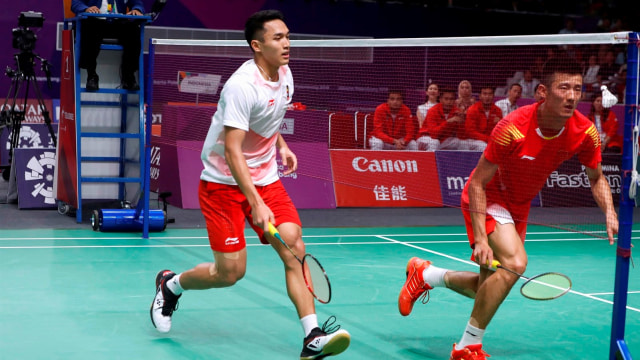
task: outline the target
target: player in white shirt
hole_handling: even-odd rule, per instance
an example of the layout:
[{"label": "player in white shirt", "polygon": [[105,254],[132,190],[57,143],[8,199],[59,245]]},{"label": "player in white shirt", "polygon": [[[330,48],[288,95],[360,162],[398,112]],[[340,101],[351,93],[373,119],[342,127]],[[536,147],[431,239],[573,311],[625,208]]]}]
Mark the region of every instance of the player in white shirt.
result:
[{"label": "player in white shirt", "polygon": [[350,345],[350,334],[328,321],[320,328],[318,324],[313,297],[306,287],[299,262],[279,241],[268,234],[268,223],[274,224],[285,242],[298,254],[305,254],[300,220],[296,209],[279,179],[277,172],[276,149],[288,169],[283,173],[287,175],[297,170],[297,158],[278,131],[294,92],[293,80],[289,66],[289,31],[280,11],[266,10],[252,14],[245,26],[245,36],[254,54],[254,59],[246,61],[226,82],[221,93],[218,107],[206,138],[201,157],[204,165],[199,188],[200,206],[206,221],[210,244],[216,262],[201,264],[177,275],[169,270],[160,271],[156,277],[157,292],[151,307],[152,324],[161,332],[168,332],[171,327],[171,317],[177,306],[177,302],[183,291],[227,287],[232,286],[246,274],[247,253],[244,235],[245,218],[249,222],[263,243],[272,245],[284,263],[287,292],[296,309],[305,334],[300,359],[318,359],[341,353]]}]

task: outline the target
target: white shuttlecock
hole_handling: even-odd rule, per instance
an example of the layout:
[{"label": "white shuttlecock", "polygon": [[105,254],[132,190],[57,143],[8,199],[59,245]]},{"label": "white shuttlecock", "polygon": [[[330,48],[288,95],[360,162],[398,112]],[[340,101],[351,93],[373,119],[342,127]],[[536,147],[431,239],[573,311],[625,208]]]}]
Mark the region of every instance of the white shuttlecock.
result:
[{"label": "white shuttlecock", "polygon": [[610,108],[616,104],[618,103],[618,98],[614,95],[608,90],[607,86],[603,85],[601,86],[602,96],[602,104],[604,108]]}]

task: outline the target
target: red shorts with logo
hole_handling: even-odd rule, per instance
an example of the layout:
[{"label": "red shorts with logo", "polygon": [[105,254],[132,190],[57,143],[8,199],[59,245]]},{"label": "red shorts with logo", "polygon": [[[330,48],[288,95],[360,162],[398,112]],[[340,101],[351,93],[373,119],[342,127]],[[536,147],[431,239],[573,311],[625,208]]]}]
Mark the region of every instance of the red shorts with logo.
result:
[{"label": "red shorts with logo", "polygon": [[[245,196],[237,185],[229,185],[210,182],[201,180],[199,187],[199,199],[201,210],[205,218],[211,248],[217,252],[235,252],[246,248],[244,233],[246,219],[257,234],[263,244],[267,244],[263,230],[253,225],[251,209]],[[302,225],[297,211],[281,182],[277,182],[264,186],[256,186],[257,191],[265,203],[275,215],[275,226],[288,222]]]}]

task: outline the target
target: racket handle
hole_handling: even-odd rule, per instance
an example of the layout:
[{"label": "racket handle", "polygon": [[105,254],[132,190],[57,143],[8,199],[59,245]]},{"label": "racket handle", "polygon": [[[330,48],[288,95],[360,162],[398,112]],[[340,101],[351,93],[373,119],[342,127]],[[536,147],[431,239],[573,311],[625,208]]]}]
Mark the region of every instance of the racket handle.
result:
[{"label": "racket handle", "polygon": [[494,270],[501,266],[501,263],[497,260],[493,260],[490,265],[489,268],[494,269]]},{"label": "racket handle", "polygon": [[268,227],[270,235],[278,239],[280,239],[280,237],[279,233],[277,229],[273,224],[269,222],[268,225]]}]

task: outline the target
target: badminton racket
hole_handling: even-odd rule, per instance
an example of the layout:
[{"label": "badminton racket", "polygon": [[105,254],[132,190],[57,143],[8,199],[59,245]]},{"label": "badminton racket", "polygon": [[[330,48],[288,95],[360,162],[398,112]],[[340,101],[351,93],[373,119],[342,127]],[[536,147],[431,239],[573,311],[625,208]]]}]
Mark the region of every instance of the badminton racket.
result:
[{"label": "badminton racket", "polygon": [[310,254],[305,254],[301,260],[290,247],[284,241],[281,237],[277,229],[273,224],[269,223],[269,233],[283,244],[301,264],[305,283],[308,289],[318,301],[324,304],[329,303],[331,299],[331,286],[327,275],[324,269],[318,260]]},{"label": "badminton racket", "polygon": [[570,291],[572,284],[570,278],[563,274],[555,272],[547,272],[531,277],[527,277],[515,271],[502,266],[499,261],[494,260],[490,267],[493,269],[502,269],[518,276],[526,280],[520,289],[521,294],[527,298],[535,300],[548,300],[555,299],[564,295]]}]

